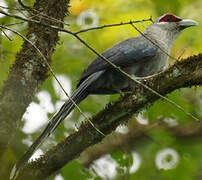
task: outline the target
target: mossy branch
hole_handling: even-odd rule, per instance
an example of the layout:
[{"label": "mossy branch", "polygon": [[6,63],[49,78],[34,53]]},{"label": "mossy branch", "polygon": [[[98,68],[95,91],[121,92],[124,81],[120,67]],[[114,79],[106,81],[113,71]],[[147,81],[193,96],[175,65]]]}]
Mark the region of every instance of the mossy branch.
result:
[{"label": "mossy branch", "polygon": [[[82,124],[78,131],[72,134],[64,140],[50,150],[43,156],[37,160],[30,163],[26,166],[21,174],[18,179],[28,178],[32,177],[34,179],[43,179],[49,176],[57,171],[68,163],[72,160],[80,155],[86,148],[95,144],[101,141],[104,137],[98,132],[87,122]],[[146,108],[151,105],[160,98],[160,97],[155,94],[147,89],[140,85],[136,85],[132,94],[128,95],[113,103],[109,103],[106,108],[101,111],[94,116],[93,116],[91,120],[97,128],[105,134],[110,134],[116,127],[122,123],[126,122],[130,119],[132,115]],[[181,61],[176,62],[176,63],[165,71],[152,77],[142,80],[142,82],[154,90],[163,95],[165,95],[177,89],[194,86],[202,85],[202,53],[197,56],[193,56]]]}]

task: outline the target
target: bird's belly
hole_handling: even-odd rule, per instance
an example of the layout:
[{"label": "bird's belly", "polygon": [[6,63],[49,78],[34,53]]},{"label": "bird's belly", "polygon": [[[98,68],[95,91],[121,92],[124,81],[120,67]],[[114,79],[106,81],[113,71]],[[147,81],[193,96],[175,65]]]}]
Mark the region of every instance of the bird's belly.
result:
[{"label": "bird's belly", "polygon": [[167,63],[167,58],[162,59],[157,56],[158,57],[153,58],[148,60],[148,59],[143,61],[140,63],[133,64],[135,65],[133,66],[122,69],[126,72],[130,74],[135,76],[136,77],[145,77],[150,76],[157,73],[161,71],[166,67]]}]

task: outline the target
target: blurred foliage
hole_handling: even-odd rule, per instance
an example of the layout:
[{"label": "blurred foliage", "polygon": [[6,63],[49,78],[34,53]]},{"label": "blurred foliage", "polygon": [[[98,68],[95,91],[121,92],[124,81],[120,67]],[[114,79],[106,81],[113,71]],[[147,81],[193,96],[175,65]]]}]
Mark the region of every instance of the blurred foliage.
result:
[{"label": "blurred foliage", "polygon": [[[116,170],[117,173],[114,179],[136,179],[145,180],[149,179],[166,180],[176,180],[181,179],[185,180],[196,179],[202,179],[201,169],[202,167],[202,144],[201,137],[185,138],[177,138],[166,130],[157,128],[146,132],[149,140],[136,144],[128,153],[119,149],[111,153],[111,158],[116,161],[117,165]],[[66,17],[65,22],[71,25],[64,27],[72,31],[84,29],[86,24],[88,26],[96,19],[100,25],[146,19],[152,15],[153,19],[167,12],[175,13],[179,16],[187,18],[192,18],[202,24],[202,5],[201,0],[197,0],[193,1],[189,0],[172,0],[168,1],[156,0],[129,0],[125,1],[121,0],[71,0],[70,15]],[[72,87],[74,90],[79,77],[84,69],[96,56],[69,34],[60,33],[60,40],[57,45],[56,49],[52,58],[52,68],[56,74],[64,74],[71,79]],[[101,52],[119,41],[139,34],[129,25],[117,27],[109,28],[87,32],[79,35],[88,43],[99,52]],[[12,41],[10,41],[2,32],[0,36],[0,89],[2,89],[4,80],[6,79],[11,65],[14,62],[16,53],[19,51],[23,42],[21,38],[8,31],[5,31]],[[175,43],[171,54],[176,57],[182,56],[184,58],[200,52],[202,48],[201,37],[201,25],[196,28],[192,28],[185,30]],[[157,120],[172,119],[181,124],[189,122],[196,123],[179,110],[174,106],[163,100],[160,100],[143,113],[144,118],[148,118],[150,123],[156,122]],[[167,96],[188,111],[202,120],[202,98],[201,87],[178,90]],[[61,175],[66,179],[76,180],[93,179],[104,179],[96,173],[96,170],[85,168],[75,160],[60,170]],[[179,156],[179,162],[175,168],[169,170],[157,169],[155,162],[155,157],[159,150],[168,147],[175,149]],[[38,131],[28,135],[19,129],[14,141],[19,143],[13,143],[4,158],[4,162],[15,161],[20,157],[27,147],[18,139],[35,138],[41,132],[41,128]],[[75,110],[71,117],[67,120],[75,125],[68,129],[66,124],[62,124],[51,137],[49,142],[41,147],[44,151],[57,141],[61,140],[68,134],[74,130],[83,120],[78,110]],[[94,95],[87,98],[80,106],[82,110],[90,115],[99,111],[108,101],[117,99],[120,95],[106,96],[98,96]],[[4,0],[4,4],[0,4],[9,8],[4,10],[10,13],[26,17],[27,13],[23,11],[17,1]],[[49,77],[40,90],[46,90],[51,94],[53,104],[60,100],[53,88],[52,81],[52,77]],[[131,152],[138,152],[142,160],[139,169],[133,173],[128,172],[133,163]],[[22,22],[19,20],[4,16],[0,16],[0,23],[5,25]],[[11,27],[23,34],[26,34],[27,28],[27,23],[12,25]],[[85,14],[81,17],[81,12],[87,12],[90,9],[94,14],[93,18],[86,15],[86,20]],[[23,3],[32,7],[34,0],[24,0]],[[149,23],[139,24],[136,26],[142,31]],[[78,18],[84,18],[82,24],[78,24]],[[25,124],[21,122],[21,128]]]}]

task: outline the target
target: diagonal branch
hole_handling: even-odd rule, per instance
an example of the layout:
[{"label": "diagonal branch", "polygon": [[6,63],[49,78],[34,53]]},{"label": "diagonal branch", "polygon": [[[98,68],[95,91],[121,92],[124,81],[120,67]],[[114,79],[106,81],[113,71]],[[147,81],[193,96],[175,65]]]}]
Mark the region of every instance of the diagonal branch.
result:
[{"label": "diagonal branch", "polygon": [[[27,179],[31,177],[34,179],[42,179],[47,177],[57,171],[69,162],[78,156],[88,147],[95,144],[99,142],[103,139],[103,136],[98,133],[87,121],[86,123],[82,124],[79,131],[74,133],[68,137],[63,141],[49,151],[43,156],[37,160],[31,163],[26,166],[21,174],[18,179]],[[108,106],[92,118],[92,121],[103,133],[108,134],[115,130],[117,126],[124,122],[127,122],[133,114],[138,112],[141,110],[146,108],[152,104],[160,98],[159,96],[153,94],[152,92],[140,85],[136,85],[133,93],[114,103],[108,104]],[[176,62],[174,65],[165,71],[153,77],[146,79],[142,82],[159,93],[163,95],[167,94],[175,90],[180,88],[193,86],[202,85],[202,53],[197,56],[193,56],[185,60]]]}]

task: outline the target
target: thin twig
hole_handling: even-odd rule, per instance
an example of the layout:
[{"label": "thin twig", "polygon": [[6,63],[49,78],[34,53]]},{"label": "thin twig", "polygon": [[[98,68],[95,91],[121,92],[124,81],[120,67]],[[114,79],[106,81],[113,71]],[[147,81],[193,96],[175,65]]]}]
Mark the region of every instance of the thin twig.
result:
[{"label": "thin twig", "polygon": [[[63,29],[56,26],[54,26],[47,24],[45,24],[40,21],[35,20],[33,19],[29,19],[16,15],[11,14],[6,12],[1,9],[0,8],[0,13],[6,15],[6,16],[11,17],[13,18],[22,20],[28,22],[39,24],[43,26],[49,27],[59,31],[63,31],[61,30]],[[61,23],[68,26],[70,25],[54,18],[52,18],[46,15],[42,14],[39,15],[41,15],[48,19],[48,20],[52,19],[50,20]],[[34,14],[31,18],[38,16],[38,14]],[[38,10],[37,12],[39,13]]]},{"label": "thin twig", "polygon": [[139,20],[135,21],[123,22],[112,24],[99,26],[90,28],[84,29],[74,32],[74,34],[77,34],[93,30],[96,30],[105,28],[119,26],[125,25],[129,25],[132,23],[130,22],[135,23],[140,23],[148,21],[152,21],[151,16],[149,19]]},{"label": "thin twig", "polygon": [[60,23],[67,26],[71,26],[69,24],[62,21],[63,20],[59,20],[57,19],[52,17],[45,14],[43,14],[40,12],[34,9],[33,10],[33,11],[38,13],[37,17],[38,15],[39,17],[39,15],[43,17],[44,19],[51,20],[57,23]]},{"label": "thin twig", "polygon": [[6,12],[1,9],[0,8],[0,13],[5,15],[9,17],[12,17],[13,18],[22,20],[28,22],[38,23],[39,25],[40,21],[36,21],[31,19],[24,18],[20,16],[16,15],[13,15]]},{"label": "thin twig", "polygon": [[18,0],[18,3],[25,9],[31,10],[29,9],[32,9],[30,7],[23,4],[21,0]]},{"label": "thin twig", "polygon": [[2,32],[5,36],[5,38],[6,36],[9,41],[14,41],[5,33],[7,32],[3,31]]},{"label": "thin twig", "polygon": [[17,10],[15,11],[23,10],[25,9],[17,8],[13,8],[7,7],[0,5],[0,8],[11,10]]},{"label": "thin twig", "polygon": [[180,60],[188,48],[191,43],[191,41],[189,41],[185,47],[184,47],[182,51],[178,57],[179,61]]},{"label": "thin twig", "polygon": [[13,26],[25,23],[26,22],[22,21],[20,22],[8,24],[2,24],[5,25],[6,27]]}]

